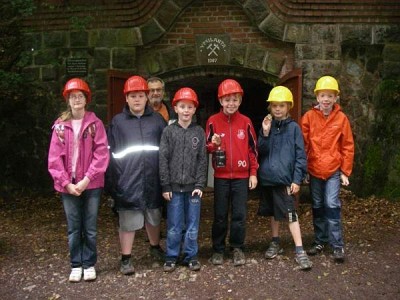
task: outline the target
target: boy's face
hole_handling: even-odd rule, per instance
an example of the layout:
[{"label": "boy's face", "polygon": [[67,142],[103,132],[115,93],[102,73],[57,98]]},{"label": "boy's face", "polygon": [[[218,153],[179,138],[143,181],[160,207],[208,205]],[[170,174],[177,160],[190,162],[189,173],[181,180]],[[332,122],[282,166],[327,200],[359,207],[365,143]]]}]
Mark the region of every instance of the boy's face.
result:
[{"label": "boy's face", "polygon": [[180,100],[182,101],[178,101],[176,105],[175,104],[174,109],[178,116],[178,120],[181,121],[185,122],[189,122],[193,119],[192,118],[196,111],[196,108],[193,102],[192,101],[184,100]]},{"label": "boy's face", "polygon": [[71,109],[75,110],[84,109],[86,104],[86,97],[84,93],[82,91],[78,90],[72,90],[68,97],[69,104],[71,108]]},{"label": "boy's face", "polygon": [[332,90],[320,90],[319,92],[318,90],[316,97],[318,102],[320,106],[320,109],[324,111],[331,111],[334,104],[337,100],[338,96],[337,97],[337,92]]},{"label": "boy's face", "polygon": [[219,100],[222,107],[223,111],[224,114],[229,115],[234,114],[238,109],[241,103],[241,96],[239,93],[235,93],[233,94],[225,95]]},{"label": "boy's face", "polygon": [[144,112],[147,101],[147,96],[145,92],[143,91],[139,91],[137,92],[129,92],[126,96],[126,101],[128,104],[131,112],[135,114],[141,114]]},{"label": "boy's face", "polygon": [[289,110],[290,104],[291,103],[285,102],[270,102],[270,104],[269,108],[271,113],[276,120],[282,120],[287,118]]}]

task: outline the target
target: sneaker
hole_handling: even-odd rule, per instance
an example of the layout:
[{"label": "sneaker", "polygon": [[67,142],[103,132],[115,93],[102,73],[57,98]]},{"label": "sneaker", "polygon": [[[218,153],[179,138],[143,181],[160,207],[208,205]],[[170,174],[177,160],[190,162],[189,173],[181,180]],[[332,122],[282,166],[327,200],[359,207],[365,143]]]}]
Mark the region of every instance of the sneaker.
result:
[{"label": "sneaker", "polygon": [[165,254],[163,249],[158,245],[158,247],[156,247],[150,246],[149,251],[151,256],[156,259],[160,261],[164,261],[165,257]]},{"label": "sneaker", "polygon": [[234,266],[237,266],[244,265],[246,262],[245,256],[243,252],[240,248],[235,248],[233,251],[233,262]]},{"label": "sneaker", "polygon": [[169,260],[165,262],[163,268],[164,272],[173,272],[176,268],[176,262],[171,260]]},{"label": "sneaker", "polygon": [[344,250],[343,248],[335,248],[333,252],[333,257],[335,262],[342,263],[343,263],[345,259],[345,255]]},{"label": "sneaker", "polygon": [[77,268],[72,268],[69,278],[69,282],[80,282],[82,278],[82,267],[75,267]]},{"label": "sneaker", "polygon": [[199,271],[201,269],[201,265],[199,261],[195,259],[193,259],[189,261],[188,266],[189,270],[194,271]]},{"label": "sneaker", "polygon": [[134,274],[135,271],[130,259],[129,260],[123,261],[121,261],[120,270],[120,272],[124,275],[130,275]]},{"label": "sneaker", "polygon": [[326,245],[315,243],[313,243],[313,244],[309,250],[307,250],[307,254],[312,256],[316,255],[320,253],[324,250],[325,246]]},{"label": "sneaker", "polygon": [[86,281],[92,281],[96,279],[96,271],[94,267],[93,266],[86,269],[83,269],[83,279]]},{"label": "sneaker", "polygon": [[295,260],[299,265],[301,270],[310,270],[312,266],[312,262],[309,259],[305,251],[303,251],[301,252],[296,254],[295,259]]},{"label": "sneaker", "polygon": [[223,255],[224,254],[220,253],[215,252],[210,259],[211,263],[214,265],[222,265],[223,263],[224,257],[223,259]]},{"label": "sneaker", "polygon": [[275,258],[278,254],[282,254],[283,252],[283,248],[280,247],[279,243],[272,241],[269,245],[269,246],[265,253],[265,258],[270,259],[271,259]]}]

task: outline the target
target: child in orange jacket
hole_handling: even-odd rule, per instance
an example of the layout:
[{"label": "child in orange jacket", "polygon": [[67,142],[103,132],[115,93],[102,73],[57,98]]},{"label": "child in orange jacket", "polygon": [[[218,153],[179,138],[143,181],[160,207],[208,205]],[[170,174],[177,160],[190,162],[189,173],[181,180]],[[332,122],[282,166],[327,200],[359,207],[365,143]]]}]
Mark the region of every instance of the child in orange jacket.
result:
[{"label": "child in orange jacket", "polygon": [[343,262],[345,257],[342,233],[341,210],[341,202],[339,198],[340,184],[345,186],[349,185],[349,177],[352,171],[354,155],[354,142],[350,123],[347,117],[336,102],[340,91],[336,79],[330,76],[323,76],[317,82],[314,91],[319,105],[314,107],[303,116],[301,123],[304,139],[308,165],[308,172],[310,176],[310,188],[313,204],[313,220],[315,240],[311,248],[307,253],[314,256],[322,251],[328,242],[333,250],[333,257],[336,262]]}]

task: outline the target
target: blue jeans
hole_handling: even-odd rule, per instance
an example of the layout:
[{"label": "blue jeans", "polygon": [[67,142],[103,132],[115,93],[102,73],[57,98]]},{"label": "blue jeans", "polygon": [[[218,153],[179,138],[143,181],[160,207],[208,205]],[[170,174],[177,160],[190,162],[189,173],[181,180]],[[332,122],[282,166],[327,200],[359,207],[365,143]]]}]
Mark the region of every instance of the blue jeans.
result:
[{"label": "blue jeans", "polygon": [[183,246],[184,258],[184,263],[188,263],[192,259],[196,259],[198,252],[198,235],[201,206],[201,199],[198,195],[192,196],[192,192],[172,192],[172,198],[167,205],[167,242],[166,259],[177,260],[178,256],[179,256],[183,233],[184,231],[184,242]]},{"label": "blue jeans", "polygon": [[231,213],[229,244],[231,248],[239,248],[243,249],[245,240],[246,230],[247,201],[248,199],[248,178],[242,179],[228,179],[214,178],[214,218],[212,228],[212,236],[213,250],[219,253],[223,253],[225,249],[225,241],[228,230],[228,224],[229,208]]},{"label": "blue jeans", "polygon": [[342,234],[341,209],[341,202],[339,198],[340,186],[340,171],[338,171],[326,180],[320,179],[310,175],[310,190],[313,202],[313,221],[315,238],[315,242],[319,244],[327,244],[328,242],[333,249],[338,248],[343,248],[344,244]]},{"label": "blue jeans", "polygon": [[61,196],[67,221],[68,231],[68,241],[70,256],[71,267],[82,267],[87,268],[95,265],[97,261],[97,218],[102,190],[102,188],[85,190],[80,196],[75,196],[70,194],[62,193]]}]

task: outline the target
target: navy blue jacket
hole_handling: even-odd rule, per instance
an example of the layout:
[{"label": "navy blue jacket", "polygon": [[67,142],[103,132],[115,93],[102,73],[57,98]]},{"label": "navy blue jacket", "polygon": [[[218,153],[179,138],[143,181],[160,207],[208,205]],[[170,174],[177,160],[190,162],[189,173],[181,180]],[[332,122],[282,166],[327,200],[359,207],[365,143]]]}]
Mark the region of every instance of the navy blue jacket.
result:
[{"label": "navy blue jacket", "polygon": [[127,104],[121,113],[115,116],[112,120],[107,132],[111,155],[110,165],[106,175],[106,190],[115,200],[116,210],[143,210],[147,208],[152,209],[161,207],[162,203],[162,196],[159,178],[159,146],[162,132],[166,125],[166,123],[160,114],[156,113],[147,105],[144,114],[140,117],[133,115],[130,111]]},{"label": "navy blue jacket", "polygon": [[272,186],[283,185],[290,186],[292,183],[301,184],[305,176],[307,168],[306,156],[304,148],[304,142],[302,133],[298,124],[290,118],[280,121],[272,120],[271,129],[268,137],[264,137],[261,129],[258,139],[258,143],[260,166],[258,172],[260,184],[264,186]]}]

